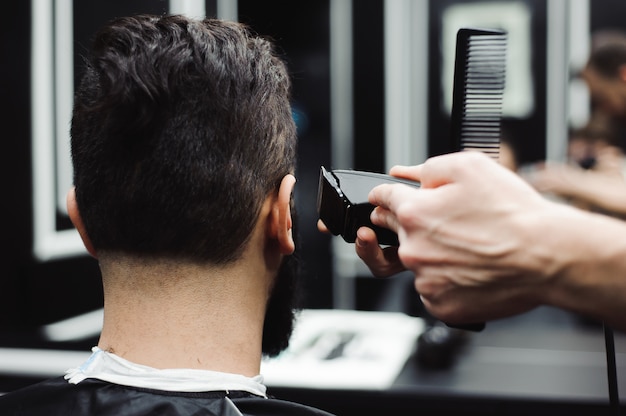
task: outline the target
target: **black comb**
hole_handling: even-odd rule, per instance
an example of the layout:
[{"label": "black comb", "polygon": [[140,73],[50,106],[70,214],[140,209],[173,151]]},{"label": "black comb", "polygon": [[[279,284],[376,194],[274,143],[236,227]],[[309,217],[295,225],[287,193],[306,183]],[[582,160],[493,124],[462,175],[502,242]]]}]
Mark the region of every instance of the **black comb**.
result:
[{"label": "black comb", "polygon": [[451,145],[453,151],[470,150],[482,151],[497,160],[499,155],[501,114],[502,110],[502,98],[505,82],[507,36],[504,30],[463,28],[458,30],[457,34],[451,119]]},{"label": "black comb", "polygon": [[[453,151],[472,150],[482,151],[497,160],[499,156],[501,115],[502,111],[502,98],[505,82],[507,37],[505,32],[500,30],[486,29],[463,28],[458,30],[457,34],[451,119],[451,145]],[[445,323],[450,327],[468,330],[479,331],[485,327],[485,323],[475,323],[456,325]]]}]

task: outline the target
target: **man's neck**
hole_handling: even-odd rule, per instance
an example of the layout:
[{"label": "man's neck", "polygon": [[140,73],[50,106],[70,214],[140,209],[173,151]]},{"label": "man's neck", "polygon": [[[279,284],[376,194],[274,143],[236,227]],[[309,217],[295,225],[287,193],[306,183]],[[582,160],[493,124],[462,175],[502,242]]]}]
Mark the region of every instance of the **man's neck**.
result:
[{"label": "man's neck", "polygon": [[112,352],[130,361],[156,368],[180,368],[203,369],[253,376],[259,373],[261,354],[262,332],[270,279],[257,268],[245,263],[224,268],[208,267],[192,264],[149,264],[125,260],[105,261],[101,259],[105,296],[105,310],[103,330],[98,346],[104,350]]}]

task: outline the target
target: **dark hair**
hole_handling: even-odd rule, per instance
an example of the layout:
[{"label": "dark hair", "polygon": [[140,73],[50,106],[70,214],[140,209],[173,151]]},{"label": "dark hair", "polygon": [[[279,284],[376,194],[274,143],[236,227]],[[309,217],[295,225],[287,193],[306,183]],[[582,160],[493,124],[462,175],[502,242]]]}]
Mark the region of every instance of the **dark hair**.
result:
[{"label": "dark hair", "polygon": [[595,32],[592,38],[591,52],[588,61],[588,65],[594,69],[603,76],[609,78],[616,78],[619,74],[619,68],[626,63],[626,33],[619,30],[606,29],[604,30]]},{"label": "dark hair", "polygon": [[238,258],[244,249],[266,196],[275,191],[283,176],[295,170],[296,132],[290,105],[290,81],[286,67],[269,41],[253,34],[250,29],[239,23],[210,19],[200,21],[181,16],[140,16],[115,19],[98,32],[76,97],[71,129],[72,153],[77,203],[88,233],[96,250],[123,252],[137,255],[177,257],[202,262],[226,263]]}]

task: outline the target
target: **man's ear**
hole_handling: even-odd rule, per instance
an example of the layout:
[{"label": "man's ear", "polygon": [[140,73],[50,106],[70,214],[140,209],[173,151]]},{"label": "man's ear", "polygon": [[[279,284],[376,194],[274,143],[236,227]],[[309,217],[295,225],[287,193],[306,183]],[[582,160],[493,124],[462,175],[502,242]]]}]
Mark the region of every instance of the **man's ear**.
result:
[{"label": "man's ear", "polygon": [[274,238],[276,238],[279,245],[281,254],[288,255],[292,254],[295,250],[295,243],[293,239],[292,232],[293,224],[291,214],[291,197],[296,181],[294,175],[288,174],[283,178],[279,187],[278,194],[272,209],[270,229]]},{"label": "man's ear", "polygon": [[68,214],[73,224],[79,233],[85,247],[91,256],[97,258],[95,250],[88,235],[86,231],[77,205],[75,191],[75,187],[73,187],[68,191],[66,199],[67,207]]}]

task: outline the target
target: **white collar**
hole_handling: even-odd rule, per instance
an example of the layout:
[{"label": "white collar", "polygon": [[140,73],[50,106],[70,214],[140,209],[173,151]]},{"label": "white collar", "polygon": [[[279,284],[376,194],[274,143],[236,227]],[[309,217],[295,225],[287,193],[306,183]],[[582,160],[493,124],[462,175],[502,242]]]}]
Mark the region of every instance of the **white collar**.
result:
[{"label": "white collar", "polygon": [[266,387],[263,383],[263,378],[260,374],[251,378],[236,374],[194,369],[158,369],[133,363],[105,350],[93,346],[90,358],[78,368],[69,369],[64,378],[74,385],[88,378],[94,378],[121,385],[168,391],[187,392],[222,391],[245,391],[259,396],[266,397]]}]

